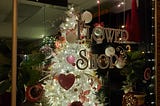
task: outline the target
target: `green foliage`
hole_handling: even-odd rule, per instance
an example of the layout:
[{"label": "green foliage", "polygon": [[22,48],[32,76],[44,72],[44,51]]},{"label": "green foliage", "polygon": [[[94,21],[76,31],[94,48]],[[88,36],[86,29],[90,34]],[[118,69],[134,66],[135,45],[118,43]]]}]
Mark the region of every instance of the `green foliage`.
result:
[{"label": "green foliage", "polygon": [[30,54],[29,56],[28,54],[28,59],[23,61],[21,64],[20,69],[21,74],[22,72],[22,76],[24,83],[24,84],[29,85],[33,85],[40,79],[41,75],[39,68],[40,70],[40,64],[41,66],[42,62],[45,58],[46,57],[42,54]]},{"label": "green foliage", "polygon": [[17,102],[18,105],[20,102],[20,105],[23,101],[24,103],[25,97],[25,92],[24,83],[22,79],[22,78],[18,80],[17,87],[17,92],[18,90],[17,94],[17,98],[16,96]]},{"label": "green foliage", "polygon": [[106,99],[106,96],[104,90],[105,92],[105,89],[103,85],[100,90],[96,93],[97,99],[98,99],[100,103],[105,103]]},{"label": "green foliage", "polygon": [[121,73],[121,75],[126,76],[126,80],[122,83],[126,84],[123,86],[123,89],[126,89],[130,87],[135,87],[136,85],[136,83],[141,82],[142,82],[143,78],[143,74],[145,62],[145,57],[144,59],[145,54],[140,51],[131,51],[133,52],[128,52],[127,55],[127,59],[126,66],[120,71]]},{"label": "green foliage", "polygon": [[[38,66],[42,65],[43,60],[44,62],[45,56],[43,54],[39,53],[40,54],[29,54],[27,59],[19,62],[21,64],[17,63],[17,102],[20,103],[24,101],[25,97],[25,85],[32,85],[36,84],[39,80],[41,76],[40,69],[40,67]],[[4,93],[11,88],[11,51],[9,47],[4,43],[6,42],[0,42],[0,50],[1,48],[0,55],[0,59],[6,59],[2,61],[0,63],[0,95]],[[18,56],[17,59],[17,60],[21,60]],[[5,61],[6,60],[8,61]]]},{"label": "green foliage", "polygon": [[0,51],[1,49],[0,54],[0,61],[1,59],[0,64],[0,95],[7,91],[10,87],[11,86],[11,82],[9,76],[10,76],[11,68],[11,52],[10,48],[6,45],[4,41],[0,41]]},{"label": "green foliage", "polygon": [[11,82],[7,79],[8,80],[4,80],[0,82],[0,95],[6,92],[6,90],[10,88]]},{"label": "green foliage", "polygon": [[1,64],[0,65],[0,81],[7,79],[8,79],[8,75],[11,69],[11,65]]},{"label": "green foliage", "polygon": [[45,57],[43,54],[39,53],[40,54],[32,54],[28,55],[28,58],[22,62],[21,67],[24,68],[35,66],[39,65],[40,64],[41,64]]}]

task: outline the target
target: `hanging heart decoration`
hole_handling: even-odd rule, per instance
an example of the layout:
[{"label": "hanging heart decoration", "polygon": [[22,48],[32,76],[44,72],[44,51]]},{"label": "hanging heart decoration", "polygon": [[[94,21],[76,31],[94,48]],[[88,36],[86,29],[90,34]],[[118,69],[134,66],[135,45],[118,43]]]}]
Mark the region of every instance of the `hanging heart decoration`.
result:
[{"label": "hanging heart decoration", "polygon": [[68,106],[83,106],[83,104],[79,101],[75,101],[73,102]]},{"label": "hanging heart decoration", "polygon": [[64,88],[66,90],[70,89],[74,83],[75,82],[75,78],[74,74],[70,74],[66,75],[64,74],[60,74],[58,77],[58,81],[62,88]]}]

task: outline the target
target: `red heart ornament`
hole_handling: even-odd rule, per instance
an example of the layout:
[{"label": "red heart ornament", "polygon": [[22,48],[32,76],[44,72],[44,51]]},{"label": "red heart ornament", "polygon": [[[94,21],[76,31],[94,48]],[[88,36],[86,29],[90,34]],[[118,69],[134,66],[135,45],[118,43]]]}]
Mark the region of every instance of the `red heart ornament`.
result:
[{"label": "red heart ornament", "polygon": [[76,101],[72,102],[70,106],[83,106],[83,104],[79,101]]},{"label": "red heart ornament", "polygon": [[66,90],[70,89],[74,83],[75,79],[75,76],[72,74],[64,75],[66,74],[60,74],[58,77],[58,81],[61,86],[62,87]]}]

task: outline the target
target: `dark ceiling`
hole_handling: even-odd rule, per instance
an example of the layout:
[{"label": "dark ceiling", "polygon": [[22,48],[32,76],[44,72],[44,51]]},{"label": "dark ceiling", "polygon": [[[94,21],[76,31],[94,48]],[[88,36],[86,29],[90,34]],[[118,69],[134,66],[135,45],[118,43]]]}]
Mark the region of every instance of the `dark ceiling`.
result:
[{"label": "dark ceiling", "polygon": [[68,5],[68,0],[29,0],[27,1],[32,1],[42,3],[54,5],[62,6],[67,7]]}]

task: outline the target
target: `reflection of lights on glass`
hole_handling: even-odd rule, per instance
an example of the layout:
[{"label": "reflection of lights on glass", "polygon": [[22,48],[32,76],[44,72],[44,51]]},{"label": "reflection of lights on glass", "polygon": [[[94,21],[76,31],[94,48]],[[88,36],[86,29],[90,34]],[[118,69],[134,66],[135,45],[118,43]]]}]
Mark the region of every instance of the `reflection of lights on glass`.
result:
[{"label": "reflection of lights on glass", "polygon": [[147,51],[147,53],[151,53],[151,51]]},{"label": "reflection of lights on glass", "polygon": [[27,58],[29,57],[25,54],[23,58],[25,60],[29,59]]},{"label": "reflection of lights on glass", "polygon": [[151,102],[151,104],[155,104],[155,102]]},{"label": "reflection of lights on glass", "polygon": [[122,25],[121,28],[125,28],[125,25]]}]

